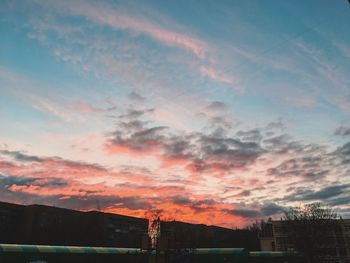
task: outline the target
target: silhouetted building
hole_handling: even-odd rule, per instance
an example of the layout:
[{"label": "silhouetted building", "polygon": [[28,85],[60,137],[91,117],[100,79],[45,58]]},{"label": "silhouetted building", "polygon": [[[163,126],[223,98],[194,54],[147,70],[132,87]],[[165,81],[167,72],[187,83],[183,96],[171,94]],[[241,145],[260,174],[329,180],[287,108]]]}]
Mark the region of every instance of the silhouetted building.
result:
[{"label": "silhouetted building", "polygon": [[202,224],[193,224],[175,221],[169,222],[161,222],[160,231],[161,232],[160,236],[159,245],[161,249],[171,248],[169,249],[190,248],[230,247],[245,248],[249,250],[259,250],[259,239],[256,231],[244,230],[236,230],[215,226],[209,226]]},{"label": "silhouetted building", "polygon": [[[328,242],[326,247],[321,249],[328,255],[323,262],[332,263],[350,263],[350,219],[341,219],[332,232],[329,237],[327,237]],[[262,251],[283,251],[294,250],[293,240],[288,236],[288,232],[286,228],[289,225],[284,221],[274,221],[270,220],[262,224],[262,228],[259,234],[260,246]]]},{"label": "silhouetted building", "polygon": [[143,237],[147,235],[148,225],[148,220],[144,219],[108,213],[97,212],[95,211],[85,212],[40,205],[34,205],[24,206],[0,202],[0,243],[44,244],[51,245],[67,245],[90,246],[134,247],[141,247]]},{"label": "silhouetted building", "polygon": [[[51,245],[101,246],[124,247],[141,247],[145,249],[149,248],[148,227],[148,220],[144,219],[114,214],[93,211],[89,212],[84,212],[41,205],[31,205],[25,206],[0,202],[0,243],[40,244]],[[215,226],[209,226],[202,224],[193,224],[175,221],[160,223],[160,236],[158,244],[158,248],[164,250],[168,249],[189,248],[228,247],[238,247],[245,248],[249,250],[259,250],[259,239],[256,231],[246,230],[236,230]]]}]

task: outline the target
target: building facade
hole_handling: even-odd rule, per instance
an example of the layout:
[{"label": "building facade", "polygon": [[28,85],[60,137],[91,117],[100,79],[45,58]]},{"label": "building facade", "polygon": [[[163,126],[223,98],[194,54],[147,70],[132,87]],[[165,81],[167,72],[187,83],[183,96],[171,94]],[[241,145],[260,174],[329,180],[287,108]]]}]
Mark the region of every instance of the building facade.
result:
[{"label": "building facade", "polygon": [[160,227],[160,242],[161,248],[177,249],[186,248],[213,248],[217,247],[224,248],[244,248],[253,251],[259,249],[259,243],[258,236],[256,231],[237,229],[236,230],[215,226],[209,226],[201,224],[193,224],[176,221],[162,221]]},{"label": "building facade", "polygon": [[146,235],[147,238],[148,224],[148,220],[146,219],[94,211],[85,212],[41,205],[18,205],[0,202],[0,243],[38,244],[51,245],[101,246],[120,247],[133,247],[140,248],[144,242],[143,240]]},{"label": "building facade", "polygon": [[[350,263],[350,219],[343,219],[338,222],[336,229],[332,230],[327,239],[326,245],[322,248],[322,252],[325,256],[321,259],[320,263]],[[284,221],[276,221],[270,220],[263,223],[259,235],[260,247],[262,251],[291,251],[295,250],[294,241],[288,234],[288,229],[287,231],[288,224]],[[316,251],[316,253],[320,253],[320,251]]]}]

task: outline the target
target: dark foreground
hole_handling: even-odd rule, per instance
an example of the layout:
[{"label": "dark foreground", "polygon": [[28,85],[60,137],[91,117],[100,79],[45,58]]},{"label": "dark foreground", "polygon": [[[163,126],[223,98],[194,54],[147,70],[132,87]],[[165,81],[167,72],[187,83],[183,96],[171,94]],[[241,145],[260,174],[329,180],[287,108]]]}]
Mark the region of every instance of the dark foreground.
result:
[{"label": "dark foreground", "polygon": [[275,252],[266,252],[254,251],[250,252],[241,248],[205,248],[159,251],[150,251],[132,248],[86,247],[58,246],[44,246],[8,244],[0,244],[0,262],[29,263],[57,263],[61,262],[92,263],[124,262],[147,263],[174,263],[178,262],[189,263],[229,262],[244,263],[272,262],[279,263],[284,263],[303,262],[297,253]]},{"label": "dark foreground", "polygon": [[60,263],[64,262],[81,263],[114,263],[118,262],[133,263],[201,263],[218,263],[222,262],[243,263],[297,263],[302,262],[300,258],[289,258],[285,257],[277,258],[252,258],[254,257],[243,258],[228,256],[187,256],[183,257],[169,256],[129,255],[60,255],[40,254],[42,255],[32,254],[22,255],[14,253],[15,254],[0,255],[0,262],[5,263],[30,263],[28,262],[37,263]]}]

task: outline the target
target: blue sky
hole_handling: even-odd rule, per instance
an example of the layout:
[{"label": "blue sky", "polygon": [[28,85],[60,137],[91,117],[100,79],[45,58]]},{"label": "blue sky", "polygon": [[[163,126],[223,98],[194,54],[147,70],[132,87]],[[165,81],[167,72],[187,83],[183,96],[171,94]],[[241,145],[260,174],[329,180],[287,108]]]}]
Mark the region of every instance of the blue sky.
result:
[{"label": "blue sky", "polygon": [[[278,215],[284,207],[315,201],[334,205],[343,215],[348,215],[350,207],[342,201],[350,198],[346,192],[349,186],[349,164],[350,108],[350,35],[348,31],[350,7],[346,1],[171,1],[37,1],[1,1],[0,8],[0,114],[2,125],[0,132],[0,179],[7,182],[0,198],[6,201],[43,203],[85,210],[92,209],[90,199],[107,200],[103,210],[141,216],[157,211],[165,217],[221,225],[242,225],[259,217]],[[48,183],[52,179],[65,180],[67,187],[59,192]],[[34,179],[26,185],[19,183],[21,177]],[[86,165],[86,170],[71,171],[73,162],[77,168]],[[134,200],[136,193],[143,198],[141,204]],[[97,169],[98,175],[88,173],[89,169]],[[252,215],[251,211],[256,211],[254,219],[243,215]],[[32,170],[39,169],[39,175]]]}]

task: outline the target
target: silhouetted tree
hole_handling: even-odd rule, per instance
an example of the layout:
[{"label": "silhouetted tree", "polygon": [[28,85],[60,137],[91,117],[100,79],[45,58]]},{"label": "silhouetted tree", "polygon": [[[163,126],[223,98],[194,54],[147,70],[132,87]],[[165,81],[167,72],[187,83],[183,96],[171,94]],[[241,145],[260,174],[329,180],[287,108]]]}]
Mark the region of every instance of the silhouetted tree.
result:
[{"label": "silhouetted tree", "polygon": [[160,231],[161,221],[159,215],[157,218],[152,220],[150,223],[149,227],[148,234],[151,240],[151,245],[152,249],[155,249],[157,246],[158,240],[160,236],[161,232]]},{"label": "silhouetted tree", "polygon": [[[253,232],[260,233],[264,227],[264,224],[267,222],[264,220],[259,220],[261,221],[256,220],[256,221],[245,227],[244,230],[247,230]],[[267,219],[270,220],[271,220],[271,218]]]},{"label": "silhouetted tree", "polygon": [[282,224],[289,237],[289,241],[293,243],[295,249],[302,253],[308,263],[313,263],[318,262],[322,258],[329,256],[330,251],[329,251],[332,246],[334,247],[334,234],[339,226],[339,216],[333,209],[324,206],[319,203],[314,203],[299,207],[292,208],[285,212]]}]

